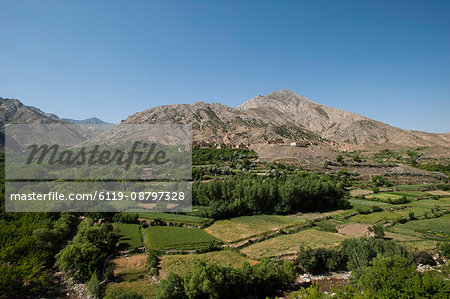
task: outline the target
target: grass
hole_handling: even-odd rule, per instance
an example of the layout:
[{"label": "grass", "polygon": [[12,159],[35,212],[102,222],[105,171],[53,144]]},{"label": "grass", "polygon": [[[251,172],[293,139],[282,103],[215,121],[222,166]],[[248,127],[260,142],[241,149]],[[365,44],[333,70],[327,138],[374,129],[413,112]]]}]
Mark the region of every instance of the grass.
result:
[{"label": "grass", "polygon": [[220,243],[219,241],[201,229],[180,227],[164,226],[151,226],[144,230],[146,246],[151,249],[169,249],[186,250],[206,248],[212,242]]},{"label": "grass", "polygon": [[217,221],[204,230],[213,236],[225,242],[235,242],[266,233],[288,227],[306,224],[306,221],[297,219],[293,217],[270,215],[257,215],[253,216],[245,216],[224,220]]},{"label": "grass", "polygon": [[450,214],[446,214],[438,218],[427,219],[415,220],[402,224],[396,225],[392,230],[393,232],[410,235],[415,235],[423,237],[430,239],[439,240],[445,240],[450,241]]},{"label": "grass", "polygon": [[340,234],[327,232],[314,229],[308,229],[293,234],[280,236],[258,243],[248,246],[240,251],[253,259],[260,259],[264,257],[280,257],[286,255],[296,254],[300,246],[302,245],[306,247],[316,248],[323,247],[329,248],[338,246],[343,240],[347,238],[346,236]]},{"label": "grass", "polygon": [[384,211],[363,215],[362,214],[351,217],[349,220],[353,222],[363,223],[370,224],[374,224],[379,222],[383,223],[387,222],[391,222],[403,217],[408,218],[410,212],[413,212],[416,217],[421,217],[426,213],[430,211],[430,209],[419,207],[415,207],[414,206],[392,211]]},{"label": "grass", "polygon": [[122,251],[129,250],[136,248],[142,247],[143,245],[141,238],[140,230],[140,226],[141,225],[137,224],[114,223],[114,228],[120,230],[120,238],[118,244],[118,250]]},{"label": "grass", "polygon": [[178,223],[190,225],[200,225],[209,220],[210,219],[206,218],[195,216],[180,214],[169,213],[157,212],[145,212],[141,213],[137,213],[139,214],[139,218],[146,219],[150,220],[159,219],[163,221]]},{"label": "grass", "polygon": [[114,267],[114,275],[117,276],[129,274],[141,273],[146,271],[146,266],[147,254],[137,254],[133,255],[124,257],[120,257],[110,260],[110,264]]},{"label": "grass", "polygon": [[194,260],[199,259],[204,260],[205,262],[223,266],[231,265],[235,268],[241,267],[244,262],[247,261],[252,265],[256,264],[258,262],[244,257],[238,253],[234,251],[230,250],[222,250],[201,254],[177,255],[166,255],[162,257],[161,264],[162,273],[166,275],[170,273],[174,273],[183,276],[184,273],[192,269]]},{"label": "grass", "polygon": [[115,299],[124,296],[129,295],[125,298],[131,298],[130,295],[135,294],[144,298],[156,298],[156,293],[157,285],[154,281],[147,279],[140,280],[129,282],[127,281],[119,283],[111,283],[107,285],[105,299]]}]

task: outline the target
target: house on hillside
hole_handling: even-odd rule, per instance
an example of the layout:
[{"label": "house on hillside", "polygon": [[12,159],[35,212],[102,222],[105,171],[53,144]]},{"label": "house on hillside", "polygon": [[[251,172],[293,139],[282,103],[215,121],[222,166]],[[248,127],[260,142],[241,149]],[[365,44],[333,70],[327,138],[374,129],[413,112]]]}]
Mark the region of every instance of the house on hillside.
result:
[{"label": "house on hillside", "polygon": [[241,149],[247,149],[248,147],[248,146],[242,143],[238,144],[232,145],[232,148]]},{"label": "house on hillside", "polygon": [[303,141],[298,141],[290,143],[291,146],[296,147],[308,147],[310,145],[309,142]]},{"label": "house on hillside", "polygon": [[209,142],[201,141],[193,141],[192,143],[192,147],[193,149],[206,148],[211,148],[212,146]]},{"label": "house on hillside", "polygon": [[266,143],[271,144],[284,144],[284,140],[281,138],[273,138],[267,141],[269,142]]}]

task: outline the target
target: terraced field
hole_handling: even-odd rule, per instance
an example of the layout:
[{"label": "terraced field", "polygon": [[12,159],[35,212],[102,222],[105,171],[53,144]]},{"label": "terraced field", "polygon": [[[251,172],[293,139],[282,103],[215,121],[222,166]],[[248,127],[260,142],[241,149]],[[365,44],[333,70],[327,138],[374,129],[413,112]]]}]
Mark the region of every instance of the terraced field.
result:
[{"label": "terraced field", "polygon": [[120,230],[120,238],[118,244],[118,250],[122,251],[129,250],[136,248],[142,247],[143,245],[141,238],[140,230],[140,226],[141,225],[137,224],[114,223],[114,228]]},{"label": "terraced field", "polygon": [[116,278],[120,278],[120,280],[135,280],[138,278],[144,278],[145,274],[147,270],[146,268],[147,254],[135,254],[137,255],[125,256],[116,258],[111,260],[109,263],[113,267],[114,271],[114,275]]},{"label": "terraced field", "polygon": [[212,263],[218,265],[225,266],[230,265],[236,268],[241,267],[244,262],[247,261],[252,265],[254,265],[258,262],[244,257],[238,253],[234,251],[228,250],[222,250],[201,254],[179,255],[166,255],[162,257],[161,263],[162,275],[164,276],[168,273],[172,272],[177,274],[181,276],[187,271],[192,270],[194,260],[199,259],[203,260],[208,263]]},{"label": "terraced field", "polygon": [[406,235],[421,237],[430,239],[450,241],[450,213],[437,218],[416,220],[394,226],[392,229],[393,232]]},{"label": "terraced field", "polygon": [[416,217],[420,217],[431,210],[427,208],[415,207],[408,207],[403,209],[391,211],[384,211],[372,213],[364,215],[360,214],[352,217],[349,220],[353,222],[372,224],[379,223],[391,222],[403,217],[408,217],[410,212],[413,212]]},{"label": "terraced field", "polygon": [[289,227],[305,225],[307,221],[293,217],[272,215],[258,215],[254,216],[245,216],[224,220],[219,220],[204,230],[216,238],[228,243],[242,240],[266,233]]},{"label": "terraced field", "polygon": [[144,230],[146,245],[148,248],[155,249],[166,249],[189,250],[209,247],[210,242],[220,243],[219,241],[201,229],[193,228],[176,227],[166,226],[151,226]]},{"label": "terraced field", "polygon": [[[153,280],[147,279],[141,279],[143,280],[130,281],[126,281],[118,283],[108,284],[106,288],[106,292],[105,299],[128,298],[156,298],[156,292],[157,284]],[[130,294],[135,294],[139,296],[131,297]]]},{"label": "terraced field", "polygon": [[253,259],[260,259],[264,257],[278,257],[286,255],[292,255],[296,253],[301,245],[307,247],[315,248],[324,247],[329,248],[338,246],[343,240],[347,238],[346,236],[340,234],[322,231],[315,229],[307,229],[296,233],[277,237],[251,245],[241,250],[242,253]]}]

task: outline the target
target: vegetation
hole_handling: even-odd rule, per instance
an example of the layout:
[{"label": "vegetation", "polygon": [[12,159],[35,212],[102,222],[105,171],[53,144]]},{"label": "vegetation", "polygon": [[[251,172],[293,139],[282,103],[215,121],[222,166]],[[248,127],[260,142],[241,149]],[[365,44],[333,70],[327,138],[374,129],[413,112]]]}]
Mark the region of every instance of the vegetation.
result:
[{"label": "vegetation", "polygon": [[149,249],[153,249],[157,250],[164,249],[190,250],[195,249],[207,249],[210,243],[211,242],[221,243],[213,237],[202,230],[194,228],[175,227],[167,226],[150,226],[144,230],[146,245]]},{"label": "vegetation", "polygon": [[256,243],[242,249],[241,252],[254,259],[260,259],[264,257],[279,257],[279,256],[296,254],[300,244],[306,247],[315,248],[326,247],[328,248],[337,246],[348,237],[340,234],[327,232],[314,229],[307,229],[302,231],[288,235],[284,235],[266,240],[258,243]]},{"label": "vegetation", "polygon": [[94,273],[102,273],[104,262],[109,254],[113,252],[117,243],[118,237],[113,231],[113,226],[109,224],[99,225],[94,225],[90,219],[87,219],[79,225],[77,234],[71,242],[62,250],[58,253],[56,265],[62,270],[76,278],[85,281],[91,278]]},{"label": "vegetation", "polygon": [[220,149],[206,148],[202,148],[200,149],[194,149],[192,152],[192,161],[193,165],[215,164],[220,161],[221,162],[231,162],[244,159],[253,159],[257,158],[257,154],[254,151],[246,149],[238,149],[224,148]]},{"label": "vegetation", "polygon": [[216,221],[216,222],[204,230],[209,233],[209,234],[225,242],[234,242],[281,229],[294,226],[301,226],[306,225],[306,221],[297,219],[292,217],[273,215],[256,215],[254,216],[244,216],[223,220]]},{"label": "vegetation", "polygon": [[144,246],[141,237],[140,226],[139,224],[119,223],[114,223],[114,229],[116,229],[116,233],[120,236],[117,247],[119,251],[132,250]]},{"label": "vegetation", "polygon": [[[0,237],[1,241],[0,250],[0,295],[7,297],[12,297],[20,294],[37,292],[47,285],[50,270],[53,266],[55,254],[59,251],[64,240],[69,237],[73,228],[76,224],[77,217],[71,214],[65,213],[60,214],[56,213],[4,213],[4,200],[1,199],[0,208]],[[0,198],[3,198],[3,190]]]},{"label": "vegetation", "polygon": [[182,276],[184,275],[184,273],[193,269],[195,260],[201,260],[209,264],[214,264],[222,266],[226,266],[230,265],[234,268],[240,268],[244,262],[249,262],[252,266],[258,263],[253,260],[247,259],[237,252],[232,250],[221,250],[219,251],[215,251],[202,254],[176,255],[166,255],[161,257],[161,271],[165,273],[173,273]]},{"label": "vegetation", "polygon": [[220,266],[213,264],[208,264],[200,260],[194,261],[194,268],[184,274],[183,278],[172,273],[168,278],[161,283],[157,291],[157,298],[236,298],[248,296],[264,297],[278,289],[283,287],[293,281],[295,273],[295,265],[291,262],[287,262],[279,263],[265,259],[257,265],[252,267],[248,263],[244,263],[240,269],[236,269],[230,266]]},{"label": "vegetation", "polygon": [[345,193],[341,182],[315,174],[306,172],[300,172],[294,175],[282,175],[278,177],[270,177],[251,175],[238,175],[229,177],[224,180],[216,180],[206,183],[197,183],[193,185],[194,204],[208,206],[208,216],[215,219],[220,219],[246,215],[265,214],[283,214],[301,211],[317,211],[327,209],[335,209],[349,206],[344,197]]}]

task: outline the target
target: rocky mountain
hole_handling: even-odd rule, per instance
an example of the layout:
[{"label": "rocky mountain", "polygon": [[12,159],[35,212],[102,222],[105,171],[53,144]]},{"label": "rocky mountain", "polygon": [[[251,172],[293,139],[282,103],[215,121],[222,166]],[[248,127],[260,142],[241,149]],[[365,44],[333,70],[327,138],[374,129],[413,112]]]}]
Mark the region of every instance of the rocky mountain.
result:
[{"label": "rocky mountain", "polygon": [[[31,124],[35,125],[42,124],[60,124],[61,126],[55,127],[51,130],[48,130],[48,143],[56,143],[64,145],[71,145],[83,142],[93,136],[97,135],[99,130],[103,132],[103,128],[91,128],[87,126],[80,126],[68,123],[57,116],[53,114],[46,113],[35,107],[25,105],[16,99],[0,98],[0,148],[5,144],[5,130],[4,126],[7,124]],[[32,129],[28,133],[24,133],[21,128],[16,127],[15,129],[9,131],[10,135],[8,141],[10,145],[17,143],[13,141],[15,132],[19,132],[21,136],[27,136],[26,140],[21,140],[22,143],[27,144],[38,142],[42,142],[42,140],[35,140],[34,136],[38,135],[37,131],[35,135]],[[42,131],[38,134],[42,139]]]},{"label": "rocky mountain", "polygon": [[435,145],[450,146],[450,133],[444,134],[437,134],[405,130],[382,123],[357,114],[329,107],[316,103],[289,90],[283,90],[264,96],[260,95],[235,108],[230,107],[216,103],[211,104],[199,102],[190,105],[182,104],[161,106],[139,112],[127,118],[121,123],[159,123],[163,122],[188,123],[192,124],[192,128],[194,140],[203,140],[213,142],[252,143],[262,143],[272,138],[279,137],[291,140],[315,140],[326,144],[337,145],[348,148],[361,148],[379,145],[386,145],[402,147],[427,146]]}]

